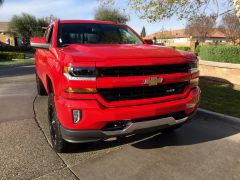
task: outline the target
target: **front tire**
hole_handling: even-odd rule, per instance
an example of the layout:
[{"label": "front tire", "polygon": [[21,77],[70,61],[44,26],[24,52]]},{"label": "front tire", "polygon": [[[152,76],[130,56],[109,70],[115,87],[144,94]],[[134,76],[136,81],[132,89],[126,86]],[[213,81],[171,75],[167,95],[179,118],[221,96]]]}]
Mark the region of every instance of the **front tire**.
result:
[{"label": "front tire", "polygon": [[43,84],[37,73],[36,74],[36,79],[37,89],[38,95],[47,95],[47,93]]},{"label": "front tire", "polygon": [[50,134],[52,147],[56,153],[62,153],[66,151],[66,143],[67,143],[62,137],[61,131],[60,128],[61,125],[58,119],[56,112],[55,104],[54,99],[54,95],[52,92],[49,96],[48,103],[48,114],[49,124]]}]

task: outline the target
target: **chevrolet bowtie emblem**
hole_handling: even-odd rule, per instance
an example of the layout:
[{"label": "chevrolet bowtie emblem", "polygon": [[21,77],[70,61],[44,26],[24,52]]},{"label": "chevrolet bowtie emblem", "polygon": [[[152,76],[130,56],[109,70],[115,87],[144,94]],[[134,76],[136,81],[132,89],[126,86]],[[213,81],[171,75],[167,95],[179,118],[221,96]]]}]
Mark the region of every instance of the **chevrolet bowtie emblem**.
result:
[{"label": "chevrolet bowtie emblem", "polygon": [[145,79],[143,84],[151,86],[157,85],[163,82],[164,79],[163,78],[153,77],[148,78],[150,79]]}]

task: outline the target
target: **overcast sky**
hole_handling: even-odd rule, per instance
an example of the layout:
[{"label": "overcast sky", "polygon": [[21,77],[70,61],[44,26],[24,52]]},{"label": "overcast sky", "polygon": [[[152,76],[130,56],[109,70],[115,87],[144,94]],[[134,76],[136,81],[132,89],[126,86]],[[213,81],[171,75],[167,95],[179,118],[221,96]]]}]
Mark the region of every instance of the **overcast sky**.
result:
[{"label": "overcast sky", "polygon": [[[94,12],[99,5],[97,0],[5,0],[3,5],[0,9],[0,21],[9,21],[14,14],[20,14],[24,12],[31,14],[37,17],[43,17],[48,16],[52,14],[57,17],[61,19],[94,19]],[[150,23],[144,20],[139,19],[134,12],[129,10],[127,6],[127,0],[117,0],[115,6],[122,10],[126,8],[126,12],[130,15],[131,20],[128,23],[131,27],[139,33],[144,25],[146,29],[148,35],[164,29],[175,29],[184,28],[186,23],[185,21],[179,21],[174,17],[170,19],[154,23]]]}]

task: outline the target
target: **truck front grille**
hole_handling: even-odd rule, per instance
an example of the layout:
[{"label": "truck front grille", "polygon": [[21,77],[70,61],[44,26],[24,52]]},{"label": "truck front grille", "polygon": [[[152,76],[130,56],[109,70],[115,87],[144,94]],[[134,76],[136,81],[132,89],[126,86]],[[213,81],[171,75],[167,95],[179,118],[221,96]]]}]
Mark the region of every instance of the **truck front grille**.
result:
[{"label": "truck front grille", "polygon": [[142,99],[153,98],[167,96],[172,95],[179,94],[183,93],[184,90],[188,84],[188,82],[179,82],[181,83],[167,84],[155,86],[143,86],[139,87],[121,88],[110,88],[98,89],[98,91],[103,98],[108,102],[115,101],[131,100]]},{"label": "truck front grille", "polygon": [[101,77],[113,77],[132,76],[142,76],[149,75],[166,74],[175,73],[188,72],[189,66],[188,64],[172,64],[170,65],[166,65],[148,66],[140,66],[122,67],[114,67],[102,68],[98,68],[98,76]]}]

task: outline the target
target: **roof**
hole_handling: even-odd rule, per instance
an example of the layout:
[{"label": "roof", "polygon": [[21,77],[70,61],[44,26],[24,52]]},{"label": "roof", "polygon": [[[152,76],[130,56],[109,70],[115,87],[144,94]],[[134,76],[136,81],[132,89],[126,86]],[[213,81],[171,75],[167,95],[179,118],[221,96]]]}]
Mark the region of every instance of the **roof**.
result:
[{"label": "roof", "polygon": [[8,22],[0,22],[0,32],[6,32],[8,28]]},{"label": "roof", "polygon": [[94,20],[61,20],[58,22],[63,23],[87,23],[102,24],[122,24],[120,23],[110,21],[106,21]]},{"label": "roof", "polygon": [[185,29],[176,29],[178,30],[164,31],[155,33],[145,37],[147,39],[154,39],[152,38],[161,36],[163,38],[168,38],[166,39],[173,38],[180,38],[187,37],[185,34]]},{"label": "roof", "polygon": [[[160,36],[161,38],[161,35],[163,39],[166,38],[166,39],[181,38],[190,38],[188,37],[190,36],[185,34],[185,29],[175,29],[177,30],[164,31],[155,33],[145,37],[144,39],[153,39],[154,37],[158,37]],[[226,38],[226,37],[219,29],[215,29],[207,36],[210,38]]]},{"label": "roof", "polygon": [[214,29],[213,32],[210,33],[209,37],[218,38],[226,38],[226,35],[218,29]]}]

